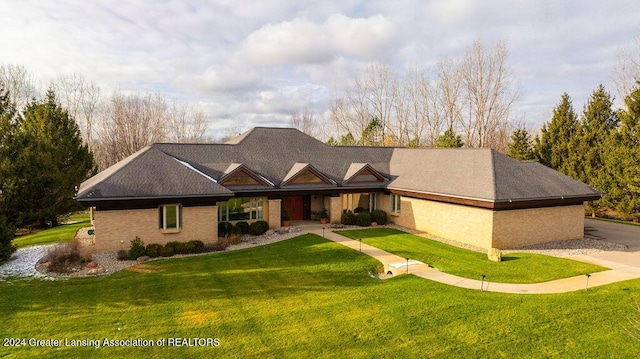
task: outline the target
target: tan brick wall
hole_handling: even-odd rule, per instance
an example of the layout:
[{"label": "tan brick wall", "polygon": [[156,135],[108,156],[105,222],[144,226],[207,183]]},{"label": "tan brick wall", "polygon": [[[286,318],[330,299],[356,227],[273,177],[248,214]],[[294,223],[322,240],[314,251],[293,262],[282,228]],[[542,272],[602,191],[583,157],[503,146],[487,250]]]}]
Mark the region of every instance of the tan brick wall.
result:
[{"label": "tan brick wall", "polygon": [[112,251],[130,248],[130,241],[137,236],[141,238],[145,244],[154,243],[163,244],[170,241],[179,241],[200,240],[204,242],[217,242],[218,206],[208,206],[206,207],[182,207],[182,220],[183,228],[177,233],[162,233],[158,226],[158,209],[117,210],[103,211],[95,211],[95,251],[99,252]]},{"label": "tan brick wall", "polygon": [[281,205],[282,199],[272,199],[268,201],[268,205],[265,211],[264,216],[266,220],[267,220],[269,224],[269,228],[276,229],[281,227]]},{"label": "tan brick wall", "polygon": [[496,211],[494,215],[494,225],[493,246],[502,249],[510,249],[530,245],[562,240],[581,239],[584,235],[584,207],[581,205],[501,211]]},{"label": "tan brick wall", "polygon": [[[483,248],[490,248],[492,241],[493,211],[484,209],[437,202],[406,197],[402,197],[401,204],[401,212],[399,216],[391,214],[388,218],[398,225],[414,229],[459,242],[469,244]],[[389,195],[384,200],[388,212]]]}]

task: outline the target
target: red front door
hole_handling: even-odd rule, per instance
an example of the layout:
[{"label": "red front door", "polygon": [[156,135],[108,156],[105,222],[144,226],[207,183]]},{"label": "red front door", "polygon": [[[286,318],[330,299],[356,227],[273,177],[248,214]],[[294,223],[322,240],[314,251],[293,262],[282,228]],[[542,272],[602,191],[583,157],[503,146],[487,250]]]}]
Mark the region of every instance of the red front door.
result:
[{"label": "red front door", "polygon": [[283,208],[288,210],[292,221],[304,220],[304,201],[302,196],[296,196],[294,197],[284,197],[283,200],[283,205],[282,203]]}]

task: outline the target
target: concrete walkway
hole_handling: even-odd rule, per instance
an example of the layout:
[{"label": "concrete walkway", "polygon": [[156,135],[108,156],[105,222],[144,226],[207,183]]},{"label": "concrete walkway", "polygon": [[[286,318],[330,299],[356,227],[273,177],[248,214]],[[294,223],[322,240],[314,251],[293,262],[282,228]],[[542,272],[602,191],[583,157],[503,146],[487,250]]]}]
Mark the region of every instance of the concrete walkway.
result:
[{"label": "concrete walkway", "polygon": [[[592,273],[589,278],[585,275],[532,284],[520,284],[498,283],[484,281],[465,278],[442,272],[423,263],[409,259],[409,265],[407,270],[407,259],[366,244],[337,234],[329,230],[325,230],[324,237],[335,242],[368,255],[382,262],[385,267],[385,272],[390,270],[395,274],[409,273],[419,277],[458,287],[493,292],[523,294],[540,294],[563,293],[587,289],[587,279],[589,288],[632,279],[640,278],[640,268],[609,261],[595,259],[588,257],[572,258],[600,265],[612,269],[602,272]],[[322,229],[310,229],[309,232],[322,236]]]}]

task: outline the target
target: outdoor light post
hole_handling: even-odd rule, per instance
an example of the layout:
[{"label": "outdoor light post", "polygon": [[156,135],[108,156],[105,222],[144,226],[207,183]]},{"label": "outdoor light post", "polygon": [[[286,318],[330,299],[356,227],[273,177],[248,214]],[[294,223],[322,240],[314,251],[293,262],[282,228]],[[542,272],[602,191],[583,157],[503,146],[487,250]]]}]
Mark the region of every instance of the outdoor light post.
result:
[{"label": "outdoor light post", "polygon": [[487,275],[483,274],[481,276],[481,293],[484,289],[484,280],[486,276]]},{"label": "outdoor light post", "polygon": [[406,258],[406,272],[408,275],[409,271],[409,258]]},{"label": "outdoor light post", "polygon": [[588,290],[588,287],[589,279],[591,275],[588,272],[586,275],[587,280],[586,281],[586,285],[585,290]]},{"label": "outdoor light post", "polygon": [[360,252],[362,252],[362,238],[359,239],[360,243]]},{"label": "outdoor light post", "polygon": [[322,237],[325,238],[325,226],[323,226],[322,229]]}]

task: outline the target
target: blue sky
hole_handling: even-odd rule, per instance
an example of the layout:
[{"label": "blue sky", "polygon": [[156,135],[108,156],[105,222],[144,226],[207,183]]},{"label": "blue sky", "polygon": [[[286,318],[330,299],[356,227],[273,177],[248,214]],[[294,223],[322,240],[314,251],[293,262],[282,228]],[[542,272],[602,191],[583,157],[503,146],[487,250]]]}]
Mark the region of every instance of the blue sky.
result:
[{"label": "blue sky", "polygon": [[431,70],[441,57],[460,55],[478,37],[487,45],[499,40],[508,41],[509,62],[523,94],[511,110],[513,119],[524,119],[532,129],[550,119],[552,109],[564,91],[571,95],[576,109],[580,110],[592,91],[601,83],[615,95],[612,78],[618,49],[637,41],[640,31],[640,6],[632,1],[472,1],[466,0],[410,1],[289,1],[279,0],[257,1],[60,1],[0,0],[0,63],[25,65],[42,87],[56,76],[77,73],[99,85],[105,94],[116,88],[132,93],[159,92],[171,99],[201,105],[210,117],[209,131],[214,137],[232,129],[245,130],[254,126],[286,126],[293,110],[309,108],[321,117],[329,107],[330,99],[340,92],[357,72],[376,62],[388,63],[398,70],[418,66]]}]

